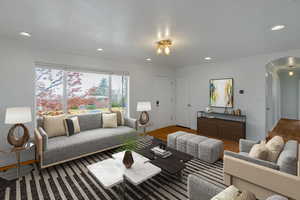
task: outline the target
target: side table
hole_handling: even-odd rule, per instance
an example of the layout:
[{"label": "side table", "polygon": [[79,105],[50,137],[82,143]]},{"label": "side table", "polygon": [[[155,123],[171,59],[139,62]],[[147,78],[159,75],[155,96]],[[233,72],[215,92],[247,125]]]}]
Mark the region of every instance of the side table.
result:
[{"label": "side table", "polygon": [[0,150],[0,153],[6,153],[6,154],[10,153],[14,153],[16,154],[17,168],[17,176],[12,178],[10,177],[11,178],[3,177],[10,180],[12,179],[16,179],[15,178],[19,179],[21,174],[20,172],[21,166],[21,153],[22,151],[26,151],[34,147],[35,144],[33,142],[29,142],[24,145],[25,146],[19,147],[12,147],[6,150]]}]

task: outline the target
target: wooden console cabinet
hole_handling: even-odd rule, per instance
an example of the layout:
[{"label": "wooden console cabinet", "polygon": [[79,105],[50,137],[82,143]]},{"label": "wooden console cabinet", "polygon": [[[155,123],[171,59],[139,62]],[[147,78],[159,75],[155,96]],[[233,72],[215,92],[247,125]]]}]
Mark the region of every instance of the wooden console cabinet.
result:
[{"label": "wooden console cabinet", "polygon": [[197,121],[197,129],[199,134],[210,137],[214,137],[222,139],[226,139],[230,140],[239,141],[239,139],[247,137],[246,136],[246,116],[237,116],[228,114],[220,113],[207,113],[203,111],[199,111],[201,112],[198,112]]}]

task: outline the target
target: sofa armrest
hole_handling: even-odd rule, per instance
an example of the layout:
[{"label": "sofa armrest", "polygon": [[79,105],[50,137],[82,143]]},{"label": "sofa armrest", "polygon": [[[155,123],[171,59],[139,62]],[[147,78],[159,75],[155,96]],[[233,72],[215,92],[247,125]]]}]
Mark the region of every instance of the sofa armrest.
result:
[{"label": "sofa armrest", "polygon": [[253,146],[254,145],[259,143],[258,141],[254,141],[245,139],[240,139],[239,142],[239,148],[240,152],[242,152],[249,153],[251,149]]},{"label": "sofa armrest", "polygon": [[197,176],[192,174],[191,173],[188,177],[187,185],[188,195],[189,200],[206,200],[210,199],[219,193],[224,189],[204,180]]},{"label": "sofa armrest", "polygon": [[126,118],[124,119],[125,125],[126,126],[133,128],[137,130],[137,119],[130,118]]},{"label": "sofa armrest", "polygon": [[251,157],[246,155],[233,152],[229,151],[225,151],[224,154],[225,155],[240,159],[246,161],[259,165],[270,168],[275,170],[279,170],[279,165],[278,165],[275,163],[267,161],[254,158]]},{"label": "sofa armrest", "polygon": [[[39,128],[35,128],[34,135],[36,147],[36,152],[39,157],[41,157],[41,156],[43,152],[43,144],[42,137],[39,130],[37,129]],[[36,159],[39,160],[38,156]]]}]

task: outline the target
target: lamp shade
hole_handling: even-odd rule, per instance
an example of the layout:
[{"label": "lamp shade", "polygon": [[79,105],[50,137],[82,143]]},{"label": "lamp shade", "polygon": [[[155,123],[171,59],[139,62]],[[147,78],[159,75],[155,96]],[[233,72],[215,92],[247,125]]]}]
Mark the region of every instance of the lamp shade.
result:
[{"label": "lamp shade", "polygon": [[31,108],[29,107],[14,107],[12,108],[7,108],[6,113],[5,120],[5,124],[20,124],[27,123],[32,121],[31,110]]},{"label": "lamp shade", "polygon": [[141,112],[144,111],[150,111],[151,109],[151,102],[138,102],[137,105],[137,111]]}]

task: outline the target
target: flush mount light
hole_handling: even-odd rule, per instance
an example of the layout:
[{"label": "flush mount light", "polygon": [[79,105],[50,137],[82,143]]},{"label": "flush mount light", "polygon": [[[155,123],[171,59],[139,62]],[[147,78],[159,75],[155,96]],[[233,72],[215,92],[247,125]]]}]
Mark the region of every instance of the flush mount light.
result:
[{"label": "flush mount light", "polygon": [[100,52],[104,50],[102,48],[98,48],[98,49],[96,50]]},{"label": "flush mount light", "polygon": [[161,40],[156,43],[157,47],[157,54],[160,54],[164,53],[165,55],[169,55],[170,53],[170,48],[172,44],[172,41],[169,39],[165,39],[167,40]]},{"label": "flush mount light", "polygon": [[149,61],[153,60],[150,58],[145,59],[148,61]]},{"label": "flush mount light", "polygon": [[208,61],[213,59],[210,57],[205,57],[204,59]]},{"label": "flush mount light", "polygon": [[31,34],[26,32],[20,32],[19,35],[27,37],[31,37]]},{"label": "flush mount light", "polygon": [[285,25],[276,25],[271,28],[272,31],[276,31],[281,30],[285,28]]},{"label": "flush mount light", "polygon": [[289,71],[289,76],[293,76],[294,74],[294,72],[293,71]]}]

